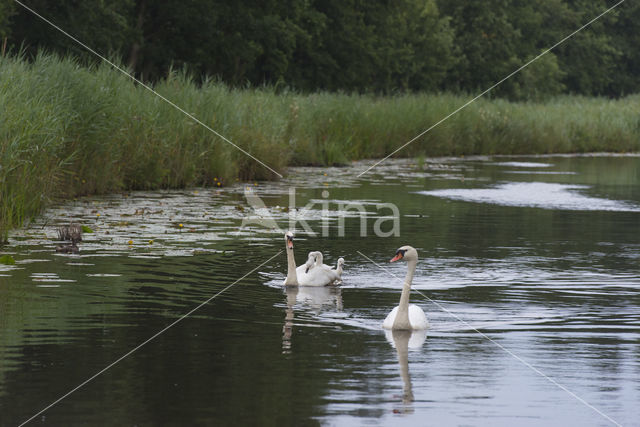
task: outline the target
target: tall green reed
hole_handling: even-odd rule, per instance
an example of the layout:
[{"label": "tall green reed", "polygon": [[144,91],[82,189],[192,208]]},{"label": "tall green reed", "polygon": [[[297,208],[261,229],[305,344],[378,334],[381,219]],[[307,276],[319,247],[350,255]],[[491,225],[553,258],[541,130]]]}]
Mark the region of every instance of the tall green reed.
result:
[{"label": "tall green reed", "polygon": [[[274,174],[119,72],[106,65],[86,67],[71,59],[42,53],[29,62],[19,55],[0,56],[0,241],[6,239],[9,229],[23,224],[56,198],[137,189],[172,188],[235,180],[274,179]],[[464,104],[471,97],[448,94],[408,94],[385,97],[338,93],[302,94],[268,87],[248,89],[231,88],[211,79],[199,85],[185,73],[173,70],[154,89],[277,171],[284,171],[287,165],[340,165],[358,159],[384,157]],[[519,154],[600,151],[636,151],[640,149],[640,95],[615,100],[565,96],[542,103],[514,103],[502,100],[479,99],[396,154],[399,156],[432,156],[482,154]]]}]

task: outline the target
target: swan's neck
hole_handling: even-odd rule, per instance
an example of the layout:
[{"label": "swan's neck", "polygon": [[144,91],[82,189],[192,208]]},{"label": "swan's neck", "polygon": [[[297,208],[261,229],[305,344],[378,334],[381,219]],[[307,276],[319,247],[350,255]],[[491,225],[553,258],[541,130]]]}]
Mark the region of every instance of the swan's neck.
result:
[{"label": "swan's neck", "polygon": [[287,269],[287,276],[284,285],[298,286],[298,283],[296,271],[296,265],[294,257],[293,248],[286,247],[287,259],[288,266]]},{"label": "swan's neck", "polygon": [[411,285],[417,264],[417,260],[408,260],[408,271],[405,278],[400,300],[398,311],[394,322],[392,328],[393,329],[412,330],[409,320],[409,302]]},{"label": "swan's neck", "polygon": [[323,264],[323,256],[321,252],[316,252],[316,266],[322,266]]},{"label": "swan's neck", "polygon": [[343,264],[338,263],[337,268],[336,266],[336,271],[340,277],[343,272]]}]

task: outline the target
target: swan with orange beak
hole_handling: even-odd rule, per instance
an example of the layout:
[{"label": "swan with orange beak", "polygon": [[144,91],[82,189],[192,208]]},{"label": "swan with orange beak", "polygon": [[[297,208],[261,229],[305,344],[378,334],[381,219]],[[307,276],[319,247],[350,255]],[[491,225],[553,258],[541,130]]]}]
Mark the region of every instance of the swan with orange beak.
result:
[{"label": "swan with orange beak", "polygon": [[418,305],[409,304],[411,285],[416,268],[418,259],[418,255],[416,249],[410,246],[403,246],[397,250],[395,255],[389,262],[404,260],[408,263],[408,269],[406,277],[405,277],[399,304],[388,314],[383,323],[383,328],[394,330],[420,330],[427,329],[429,325],[424,311]]}]

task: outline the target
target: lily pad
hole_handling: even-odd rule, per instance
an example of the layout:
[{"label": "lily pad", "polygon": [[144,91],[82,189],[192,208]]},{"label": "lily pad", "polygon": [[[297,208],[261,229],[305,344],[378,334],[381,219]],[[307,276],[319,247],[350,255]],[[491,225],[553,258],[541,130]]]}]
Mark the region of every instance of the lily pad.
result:
[{"label": "lily pad", "polygon": [[94,233],[93,229],[90,228],[90,227],[83,225],[82,226],[82,231],[85,233]]},{"label": "lily pad", "polygon": [[15,265],[15,259],[10,255],[2,255],[4,256],[0,256],[0,264],[11,265]]}]

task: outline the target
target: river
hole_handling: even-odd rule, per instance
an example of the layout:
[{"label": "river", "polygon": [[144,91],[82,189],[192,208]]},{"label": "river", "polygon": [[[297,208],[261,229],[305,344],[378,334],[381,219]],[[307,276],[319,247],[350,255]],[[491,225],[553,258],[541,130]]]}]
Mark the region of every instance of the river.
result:
[{"label": "river", "polygon": [[[0,265],[0,426],[12,426],[28,420],[37,425],[423,425],[560,426],[640,425],[640,156],[591,155],[585,156],[489,157],[389,160],[359,178],[370,162],[359,162],[343,168],[292,168],[284,180],[175,191],[137,192],[79,199],[54,206],[24,230],[16,231],[0,253],[13,255],[17,265]],[[401,245],[414,245],[420,256],[410,301],[424,309],[431,325],[425,334],[389,334],[380,327],[385,316],[398,302],[407,264],[387,262]],[[287,264],[282,232],[294,227],[297,264],[302,264],[310,250],[322,250],[327,265],[344,256],[346,262],[342,285],[329,288],[283,288]],[[56,253],[56,227],[73,221],[90,227],[94,232],[84,234],[78,255]]]}]

